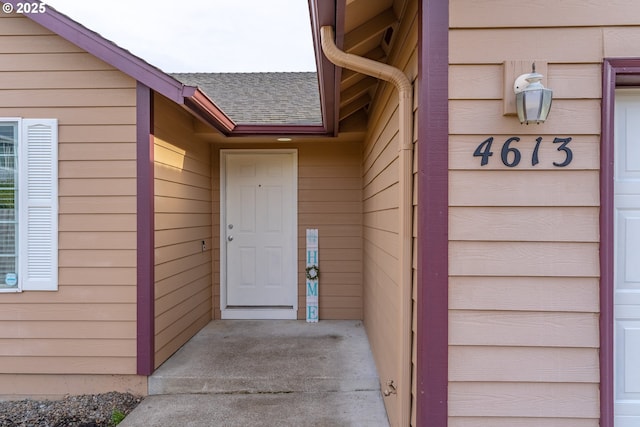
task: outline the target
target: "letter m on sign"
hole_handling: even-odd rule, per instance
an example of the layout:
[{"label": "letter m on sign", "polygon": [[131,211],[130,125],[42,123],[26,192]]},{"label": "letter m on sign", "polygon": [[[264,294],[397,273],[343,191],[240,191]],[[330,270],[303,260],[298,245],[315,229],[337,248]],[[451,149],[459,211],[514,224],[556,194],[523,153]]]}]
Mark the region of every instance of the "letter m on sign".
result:
[{"label": "letter m on sign", "polygon": [[318,282],[316,281],[307,281],[307,296],[318,296]]}]

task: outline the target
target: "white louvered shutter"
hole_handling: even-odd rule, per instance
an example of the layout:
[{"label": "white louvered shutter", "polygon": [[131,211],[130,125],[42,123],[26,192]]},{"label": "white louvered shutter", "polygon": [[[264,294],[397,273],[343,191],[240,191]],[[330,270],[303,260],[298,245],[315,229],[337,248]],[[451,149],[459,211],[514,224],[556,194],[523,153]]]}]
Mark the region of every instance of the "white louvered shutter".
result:
[{"label": "white louvered shutter", "polygon": [[19,275],[18,280],[23,291],[39,290],[46,291],[55,291],[58,287],[58,152],[57,119],[23,119],[20,142],[19,177]]}]

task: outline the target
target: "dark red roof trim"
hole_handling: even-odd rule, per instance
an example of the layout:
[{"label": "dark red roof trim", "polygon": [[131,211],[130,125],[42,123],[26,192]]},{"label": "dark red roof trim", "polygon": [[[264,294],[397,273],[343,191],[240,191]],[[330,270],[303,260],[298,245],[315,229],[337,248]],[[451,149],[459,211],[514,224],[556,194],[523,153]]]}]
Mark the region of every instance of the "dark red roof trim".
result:
[{"label": "dark red roof trim", "polygon": [[251,136],[274,135],[300,136],[311,135],[321,135],[326,134],[325,126],[307,125],[237,125],[234,130],[232,136]]},{"label": "dark red roof trim", "polygon": [[[182,95],[183,85],[175,79],[131,53],[104,38],[99,34],[88,29],[77,22],[47,5],[45,14],[29,14],[25,16],[64,38],[72,43],[132,77],[177,103],[182,103]],[[16,9],[18,3],[24,3],[24,0],[3,0],[3,2],[12,4]]]},{"label": "dark red roof trim", "polygon": [[[309,8],[311,20],[312,35],[315,52],[320,92],[320,98],[322,114],[325,125],[324,133],[337,135],[338,131],[339,111],[337,107],[339,98],[341,68],[337,67],[328,60],[324,55],[321,48],[320,35],[320,28],[327,25],[336,28],[337,25],[336,20],[336,1],[320,0],[309,0]],[[343,24],[337,27],[339,32],[336,36],[336,45],[342,48],[343,30]],[[341,6],[345,1],[337,1]]]},{"label": "dark red roof trim", "polygon": [[419,148],[417,152],[418,158],[418,221],[417,309],[416,426],[447,426],[448,413],[448,94],[448,46],[449,0],[425,0],[420,2],[419,18],[418,127]]}]

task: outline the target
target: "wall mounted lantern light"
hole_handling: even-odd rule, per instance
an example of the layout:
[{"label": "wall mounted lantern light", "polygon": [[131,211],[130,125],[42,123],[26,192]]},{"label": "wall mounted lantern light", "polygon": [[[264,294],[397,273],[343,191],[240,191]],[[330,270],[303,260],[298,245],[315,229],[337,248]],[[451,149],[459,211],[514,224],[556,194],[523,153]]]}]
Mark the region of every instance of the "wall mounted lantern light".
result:
[{"label": "wall mounted lantern light", "polygon": [[544,88],[541,82],[543,75],[535,72],[535,63],[533,63],[531,73],[521,75],[515,80],[514,87],[514,91],[516,95],[516,109],[521,124],[525,123],[527,124],[535,122],[536,124],[543,123],[546,119],[550,110],[552,101],[552,90]]}]

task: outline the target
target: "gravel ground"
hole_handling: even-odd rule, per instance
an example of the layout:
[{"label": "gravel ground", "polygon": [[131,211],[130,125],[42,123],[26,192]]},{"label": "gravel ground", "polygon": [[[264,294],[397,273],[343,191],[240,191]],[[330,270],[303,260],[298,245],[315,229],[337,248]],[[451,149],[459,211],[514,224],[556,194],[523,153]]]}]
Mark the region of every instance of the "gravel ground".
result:
[{"label": "gravel ground", "polygon": [[115,425],[112,418],[114,412],[118,411],[125,415],[129,414],[143,399],[128,393],[109,392],[104,394],[92,395],[68,396],[61,400],[45,401],[26,400],[16,401],[0,401],[0,427],[110,427]]}]

